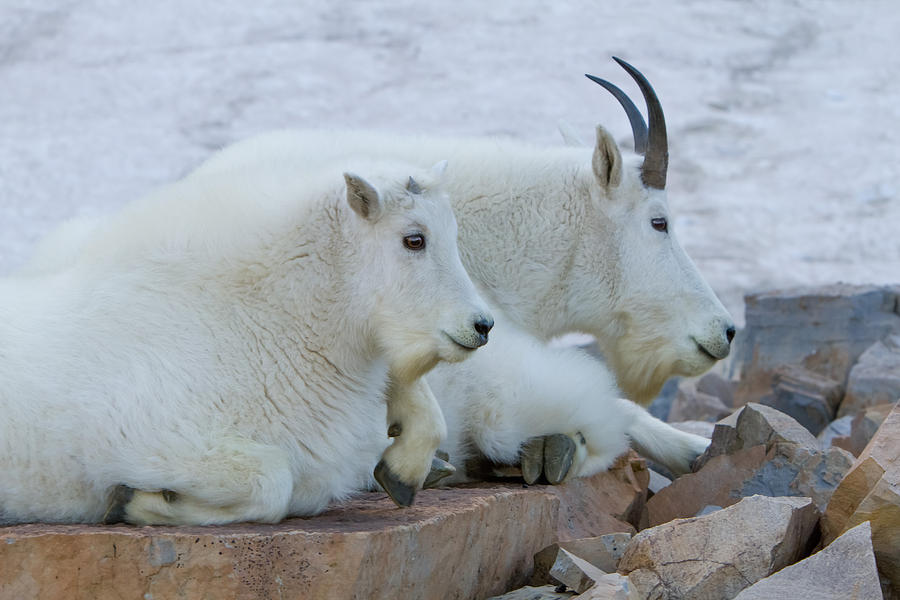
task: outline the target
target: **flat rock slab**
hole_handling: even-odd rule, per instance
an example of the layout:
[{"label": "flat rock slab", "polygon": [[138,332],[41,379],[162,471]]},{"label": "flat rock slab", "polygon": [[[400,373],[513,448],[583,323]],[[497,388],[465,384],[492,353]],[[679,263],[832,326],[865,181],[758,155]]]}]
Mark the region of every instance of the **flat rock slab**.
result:
[{"label": "flat rock slab", "polygon": [[0,528],[0,598],[59,598],[96,600],[130,598],[200,599],[313,598],[486,598],[524,584],[531,570],[533,553],[555,541],[560,501],[540,488],[521,489],[521,485],[494,485],[420,491],[415,507],[397,510],[384,494],[365,494],[315,518],[287,520],[277,525],[244,524],[213,527],[152,527],[31,524]]}]

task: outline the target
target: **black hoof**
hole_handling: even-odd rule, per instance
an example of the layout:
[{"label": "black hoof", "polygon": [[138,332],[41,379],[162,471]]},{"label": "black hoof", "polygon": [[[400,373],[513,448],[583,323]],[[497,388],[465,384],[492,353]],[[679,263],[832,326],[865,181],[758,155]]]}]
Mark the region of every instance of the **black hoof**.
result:
[{"label": "black hoof", "polygon": [[374,470],[374,477],[397,506],[402,507],[408,507],[413,504],[416,492],[416,487],[403,482],[395,475],[391,471],[383,459],[376,466]]},{"label": "black hoof", "polygon": [[111,524],[124,522],[126,514],[125,509],[127,505],[131,500],[134,494],[134,489],[124,485],[118,485],[113,490],[109,498],[106,511],[101,521],[104,524]]},{"label": "black hoof", "polygon": [[539,436],[527,440],[520,451],[520,465],[523,477],[526,483],[530,485],[539,480],[544,468],[545,437]]},{"label": "black hoof", "polygon": [[[436,455],[432,461],[431,469],[424,482],[423,488],[433,487],[439,481],[455,473],[456,469],[453,465],[443,459],[438,457],[436,452]],[[446,456],[446,453],[442,453]]]},{"label": "black hoof", "polygon": [[548,482],[552,485],[556,485],[562,482],[568,473],[572,465],[576,449],[575,443],[569,436],[562,434],[554,434],[545,437],[544,444],[544,455],[543,460],[544,474]]}]

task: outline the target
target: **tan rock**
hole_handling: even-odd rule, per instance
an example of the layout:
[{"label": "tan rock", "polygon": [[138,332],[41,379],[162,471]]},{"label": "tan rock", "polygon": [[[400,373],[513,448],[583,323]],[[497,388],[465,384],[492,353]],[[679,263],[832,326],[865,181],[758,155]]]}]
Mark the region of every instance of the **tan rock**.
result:
[{"label": "tan rock", "polygon": [[732,506],[701,517],[677,520],[642,531],[632,541],[619,563],[619,572],[626,575],[641,597],[650,599],[673,598],[689,598],[693,600],[720,600],[732,598],[744,588],[794,562],[805,552],[819,514],[810,498],[773,498],[753,495]]},{"label": "tan rock", "polygon": [[864,499],[848,521],[847,527],[853,527],[862,522],[870,521],[872,529],[872,540],[874,548],[876,563],[880,572],[889,581],[894,597],[900,597],[900,472],[896,468],[883,476]]},{"label": "tan rock", "polygon": [[559,523],[557,538],[560,542],[621,532],[634,533],[647,499],[650,475],[645,462],[632,451],[619,458],[609,470],[589,478],[573,479],[560,486],[541,486],[542,489],[557,496],[560,500]]},{"label": "tan rock", "polygon": [[585,560],[600,570],[607,572],[614,572],[620,559],[632,537],[630,533],[614,533],[600,536],[554,543],[535,554],[534,559],[534,569],[530,583],[535,586],[554,582],[550,575],[550,570],[557,561],[561,548]]},{"label": "tan rock", "polygon": [[900,424],[900,406],[895,406],[835,491],[822,518],[823,540],[827,544],[844,532],[864,521],[871,521],[873,546],[879,571],[890,581],[894,595],[900,597],[900,507]]},{"label": "tan rock", "polygon": [[[554,486],[537,484],[530,487],[556,495],[561,501],[558,540],[570,540],[598,536],[606,533],[625,532],[634,533],[648,495],[650,475],[646,461],[630,450],[618,458],[608,470],[587,478],[570,479],[565,484]],[[515,480],[521,483],[522,475],[519,465],[500,465],[491,463],[484,459],[476,459],[466,464],[469,475],[491,480]]]},{"label": "tan rock", "polygon": [[695,516],[707,506],[726,507],[738,502],[741,498],[753,495],[811,497],[820,511],[824,510],[841,479],[853,463],[853,456],[844,450],[835,447],[822,452],[809,452],[807,448],[788,443],[775,443],[767,453],[764,446],[757,446],[713,458],[697,472],[680,477],[649,499],[640,523],[641,527],[655,526],[677,518]]},{"label": "tan rock", "polygon": [[883,404],[864,408],[856,413],[852,418],[849,435],[844,438],[834,440],[834,444],[847,450],[855,456],[859,456],[893,408],[895,404]]},{"label": "tan rock", "polygon": [[278,525],[243,524],[225,527],[167,527],[28,525],[0,528],[0,599],[57,598],[95,600],[131,598],[201,599],[312,598],[395,598],[413,595],[425,598],[483,598],[522,585],[530,572],[533,553],[554,540],[558,519],[558,499],[537,489],[524,490],[516,485],[420,491],[415,507],[397,510],[384,494],[366,494],[316,518],[288,520]]},{"label": "tan rock", "polygon": [[878,600],[883,598],[872,547],[871,528],[867,521],[846,532],[821,551],[799,562],[785,568],[745,589],[736,596],[735,600],[766,600],[794,598],[814,598],[820,600]]},{"label": "tan rock", "polygon": [[759,445],[769,447],[778,442],[786,442],[806,448],[811,452],[816,452],[819,448],[816,438],[793,418],[773,408],[756,403],[748,403],[741,410],[718,422],[715,427],[709,449],[697,460],[697,468],[706,463],[710,458]]},{"label": "tan rock", "polygon": [[853,463],[853,456],[839,448],[820,449],[816,439],[792,418],[770,407],[750,403],[737,412],[716,424],[710,446],[705,454],[698,459],[694,473],[680,477],[669,485],[657,489],[647,502],[639,524],[641,528],[659,525],[676,518],[684,518],[697,515],[707,507],[726,507],[738,502],[741,498],[756,494],[771,496],[810,496],[819,509],[823,510],[840,480]]},{"label": "tan rock", "polygon": [[730,454],[717,456],[708,461],[700,471],[682,476],[655,494],[647,501],[645,510],[640,523],[641,528],[654,527],[678,518],[684,518],[694,516],[707,505],[729,506],[738,502],[743,497],[734,492],[741,489],[746,481],[752,478],[757,471],[766,461],[766,451],[764,446],[757,446]]}]

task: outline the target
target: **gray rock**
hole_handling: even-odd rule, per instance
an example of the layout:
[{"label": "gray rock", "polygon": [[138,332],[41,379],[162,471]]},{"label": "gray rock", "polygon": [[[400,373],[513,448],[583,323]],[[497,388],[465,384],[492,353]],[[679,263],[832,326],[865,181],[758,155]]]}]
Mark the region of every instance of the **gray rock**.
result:
[{"label": "gray rock", "polygon": [[641,520],[642,527],[655,526],[675,519],[696,516],[708,506],[731,506],[744,497],[757,494],[773,497],[788,496],[811,497],[819,510],[824,510],[843,476],[852,466],[854,459],[850,453],[840,448],[831,448],[824,452],[785,442],[776,442],[769,448],[759,445],[711,458],[698,472],[682,476],[647,500]]},{"label": "gray rock", "polygon": [[897,288],[838,284],[830,286],[753,294],[745,296],[746,326],[736,343],[730,378],[741,377],[735,397],[738,405],[761,398],[770,391],[774,372],[782,364],[798,364],[842,383],[846,382],[851,367],[867,348],[890,333],[900,334],[900,319]]},{"label": "gray rock", "polygon": [[635,536],[619,563],[619,572],[628,575],[629,581],[642,598],[689,598],[693,600],[716,600],[732,598],[744,588],[798,560],[807,549],[818,518],[818,512],[810,498],[773,498],[755,496],[744,499],[732,506],[701,517],[677,520],[642,531]]},{"label": "gray rock", "polygon": [[777,409],[792,417],[805,427],[814,435],[818,435],[833,419],[843,396],[843,386],[837,381],[796,365],[786,365],[776,369],[773,376],[773,394],[762,399],[761,403]]},{"label": "gray rock", "polygon": [[561,600],[571,598],[575,596],[574,592],[556,592],[556,586],[550,585],[536,587],[526,586],[501,595],[488,598],[488,600]]},{"label": "gray rock", "polygon": [[882,595],[871,538],[871,527],[867,521],[849,530],[824,549],[808,558],[785,568],[761,580],[738,594],[734,600],[768,600],[786,598],[812,598],[824,600],[872,600],[881,599]]},{"label": "gray rock", "polygon": [[833,421],[821,431],[817,437],[819,444],[822,449],[826,449],[832,446],[832,443],[835,438],[851,436],[851,425],[853,420],[853,416],[844,416]]},{"label": "gray rock", "polygon": [[852,415],[867,407],[896,402],[900,397],[900,335],[893,335],[875,343],[864,352],[850,371],[845,398],[838,411],[838,416]]},{"label": "gray rock", "polygon": [[698,391],[691,386],[680,386],[670,409],[668,420],[672,422],[688,421],[692,420],[714,422],[730,414],[733,410],[725,405],[718,397]]},{"label": "gray rock", "polygon": [[730,408],[734,408],[734,394],[738,382],[729,380],[717,373],[713,372],[709,372],[701,377],[696,384],[696,391],[711,395],[720,399],[724,405]]},{"label": "gray rock", "polygon": [[773,408],[761,404],[749,403],[739,411],[718,422],[715,426],[711,442],[705,453],[698,458],[695,470],[701,467],[710,459],[718,455],[727,454],[759,445],[768,447],[777,442],[785,442],[799,445],[807,449],[812,453],[817,451],[819,447],[816,438],[793,418]]}]

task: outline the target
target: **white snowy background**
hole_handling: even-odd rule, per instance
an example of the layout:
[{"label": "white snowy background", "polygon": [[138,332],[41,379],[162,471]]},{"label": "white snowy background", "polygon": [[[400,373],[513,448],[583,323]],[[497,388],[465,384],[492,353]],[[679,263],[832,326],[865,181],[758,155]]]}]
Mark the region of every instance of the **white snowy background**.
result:
[{"label": "white snowy background", "polygon": [[262,131],[286,127],[361,127],[392,131],[509,136],[547,144],[558,143],[557,119],[566,119],[589,142],[596,122],[604,123],[626,147],[631,143],[627,119],[613,98],[581,75],[586,72],[613,80],[639,100],[637,88],[609,57],[617,54],[637,66],[651,79],[666,109],[670,143],[669,198],[680,240],[741,323],[741,296],[748,290],[828,282],[900,283],[900,3],[894,0],[667,1],[586,0],[547,2],[525,0],[432,2],[161,0],[153,2],[0,0],[0,276],[23,264],[38,239],[65,218],[105,213],[190,170],[220,146]]}]

